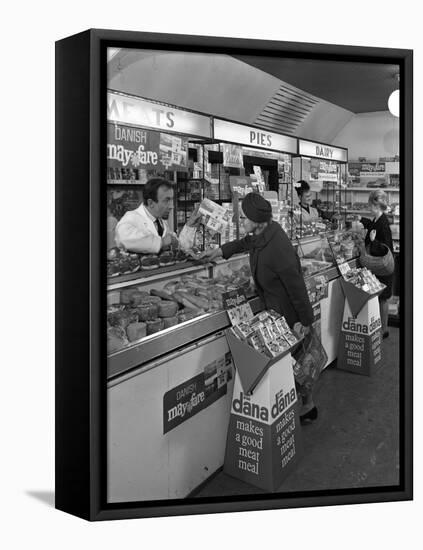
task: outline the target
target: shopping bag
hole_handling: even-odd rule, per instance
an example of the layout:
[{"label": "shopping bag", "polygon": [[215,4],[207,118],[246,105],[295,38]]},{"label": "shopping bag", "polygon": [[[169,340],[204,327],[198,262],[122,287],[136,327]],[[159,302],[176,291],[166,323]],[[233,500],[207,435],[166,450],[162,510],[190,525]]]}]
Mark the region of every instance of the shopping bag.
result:
[{"label": "shopping bag", "polygon": [[310,393],[320,374],[327,362],[328,358],[325,350],[314,328],[310,326],[310,331],[305,337],[293,355],[295,362],[293,366],[294,377],[297,384],[297,388],[300,394],[305,395]]},{"label": "shopping bag", "polygon": [[368,268],[375,276],[388,276],[393,274],[395,269],[395,263],[393,255],[388,246],[383,243],[379,243],[380,248],[382,248],[385,254],[378,256],[370,255],[369,247],[362,247],[361,250],[359,260],[361,266]]}]

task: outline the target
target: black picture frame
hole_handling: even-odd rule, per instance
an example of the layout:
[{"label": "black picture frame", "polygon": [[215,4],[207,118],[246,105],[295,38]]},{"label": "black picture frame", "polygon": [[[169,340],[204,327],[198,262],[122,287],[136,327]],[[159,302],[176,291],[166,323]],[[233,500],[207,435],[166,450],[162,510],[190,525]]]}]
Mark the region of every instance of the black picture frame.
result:
[{"label": "black picture frame", "polygon": [[[412,439],[413,425],[412,360],[413,300],[412,280],[413,260],[412,204],[413,198],[413,50],[285,42],[91,29],[56,42],[56,365],[55,369],[56,413],[56,508],[90,521],[130,518],[208,513],[408,500],[412,499]],[[394,63],[400,65],[400,138],[401,224],[401,280],[407,282],[401,288],[400,449],[400,482],[399,486],[301,493],[256,495],[207,499],[190,499],[108,505],[105,500],[106,432],[105,367],[106,363],[104,290],[105,286],[105,259],[101,253],[105,248],[105,214],[101,206],[104,202],[101,182],[105,169],[105,160],[106,92],[106,47],[123,47],[238,54],[247,54],[374,63]]]}]

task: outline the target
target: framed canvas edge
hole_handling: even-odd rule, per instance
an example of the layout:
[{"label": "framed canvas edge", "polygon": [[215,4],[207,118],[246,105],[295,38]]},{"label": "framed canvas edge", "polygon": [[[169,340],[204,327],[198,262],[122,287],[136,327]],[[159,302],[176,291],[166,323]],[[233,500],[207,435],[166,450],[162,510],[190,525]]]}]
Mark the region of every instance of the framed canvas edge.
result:
[{"label": "framed canvas edge", "polygon": [[[272,47],[274,54],[292,53],[296,47],[302,56],[321,58],[325,56],[352,61],[358,58],[393,60],[401,65],[401,132],[402,176],[401,206],[407,213],[407,221],[401,229],[405,253],[402,257],[401,273],[404,280],[412,281],[412,86],[413,54],[412,50],[279,42],[247,39],[189,36],[92,29],[76,36],[86,40],[89,35],[89,47],[86,54],[89,58],[89,164],[86,168],[86,176],[77,185],[82,192],[86,184],[89,189],[89,229],[87,235],[79,235],[75,240],[75,250],[88,245],[90,254],[87,277],[78,282],[87,284],[90,296],[89,341],[86,359],[76,367],[61,356],[61,366],[56,358],[56,387],[63,396],[63,373],[66,368],[76,368],[82,380],[88,373],[89,385],[85,392],[83,417],[87,420],[89,436],[79,442],[71,438],[77,462],[88,486],[81,492],[79,506],[73,501],[70,507],[64,495],[60,496],[57,508],[92,521],[129,518],[212,513],[240,511],[408,500],[412,498],[412,284],[403,286],[402,291],[407,317],[401,319],[401,353],[406,367],[401,369],[402,395],[401,433],[403,454],[401,458],[401,482],[398,489],[383,493],[372,487],[359,494],[348,494],[348,489],[333,495],[328,491],[304,497],[266,495],[265,499],[241,497],[235,501],[228,499],[199,499],[189,503],[185,500],[155,503],[143,502],[125,505],[106,504],[104,476],[106,457],[104,453],[105,423],[105,377],[101,367],[105,336],[101,332],[102,291],[105,281],[104,261],[100,256],[101,244],[105,237],[98,232],[102,216],[97,202],[101,195],[101,152],[103,143],[100,130],[102,122],[101,113],[105,111],[105,67],[101,67],[101,51],[112,42],[128,42],[128,48],[143,44],[153,48],[163,46],[163,41],[176,48],[245,49],[262,53]],[[64,413],[70,426],[74,423],[74,406],[70,405]],[[56,334],[56,347],[67,344],[62,334]],[[65,277],[63,266],[56,264],[56,277]],[[66,42],[70,45],[73,36],[57,42],[58,49]],[[60,296],[56,296],[56,320],[59,314]],[[63,452],[56,447],[56,458],[63,459]],[[56,170],[56,191],[60,184]],[[56,423],[56,436],[62,425]],[[59,406],[56,392],[56,411]],[[78,154],[84,159],[82,148]],[[56,160],[58,146],[56,134]],[[71,449],[71,442],[65,448]]]}]

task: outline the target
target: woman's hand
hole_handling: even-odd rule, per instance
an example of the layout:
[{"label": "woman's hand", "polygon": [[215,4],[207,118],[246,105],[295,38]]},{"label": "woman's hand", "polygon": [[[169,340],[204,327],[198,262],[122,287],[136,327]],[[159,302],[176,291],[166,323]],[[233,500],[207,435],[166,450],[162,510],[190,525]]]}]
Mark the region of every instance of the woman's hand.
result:
[{"label": "woman's hand", "polygon": [[370,233],[369,238],[370,236],[370,241],[374,242],[373,241],[375,240],[376,236],[376,230],[372,230]]},{"label": "woman's hand", "polygon": [[311,327],[312,326],[305,326],[300,323],[301,322],[296,322],[294,326],[294,330],[301,338],[301,336],[305,336],[310,333]]},{"label": "woman's hand", "polygon": [[201,253],[199,256],[199,260],[200,259],[206,258],[212,261],[222,256],[222,249],[220,248],[209,248]]}]

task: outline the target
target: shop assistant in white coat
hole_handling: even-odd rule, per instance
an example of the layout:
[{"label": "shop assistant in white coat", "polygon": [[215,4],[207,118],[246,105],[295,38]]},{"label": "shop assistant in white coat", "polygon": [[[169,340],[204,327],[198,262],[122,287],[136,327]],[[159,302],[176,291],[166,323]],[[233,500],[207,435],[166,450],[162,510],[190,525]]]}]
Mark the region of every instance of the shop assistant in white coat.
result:
[{"label": "shop assistant in white coat", "polygon": [[296,188],[300,203],[300,214],[296,217],[298,217],[298,222],[307,223],[315,221],[320,217],[321,217],[319,211],[311,205],[312,201],[310,186],[305,180],[299,180],[297,184]]},{"label": "shop assistant in white coat", "polygon": [[195,235],[201,216],[196,208],[181,231],[179,237],[170,230],[167,220],[170,212],[173,207],[173,199],[174,193],[173,184],[164,178],[153,178],[146,183],[143,189],[143,202],[137,209],[126,212],[116,226],[115,235],[116,245],[130,252],[149,254],[156,254],[172,245],[179,246],[184,250],[188,250],[193,247]]}]

